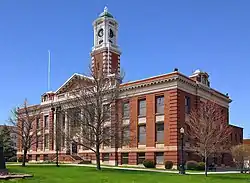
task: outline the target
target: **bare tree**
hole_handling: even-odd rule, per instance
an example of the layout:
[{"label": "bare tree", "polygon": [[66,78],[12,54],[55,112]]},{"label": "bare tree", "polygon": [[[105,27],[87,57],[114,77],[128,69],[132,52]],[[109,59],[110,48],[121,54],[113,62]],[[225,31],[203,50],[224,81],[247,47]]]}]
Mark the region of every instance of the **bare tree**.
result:
[{"label": "bare tree", "polygon": [[39,125],[40,111],[40,106],[38,105],[28,106],[28,102],[25,98],[24,104],[19,108],[19,107],[11,111],[12,115],[8,121],[17,128],[12,128],[15,130],[13,132],[17,134],[18,139],[20,139],[21,147],[23,151],[22,167],[23,166],[25,166],[26,159],[27,153],[34,144],[38,144],[41,140],[42,142],[42,137],[40,133],[42,132],[42,128],[40,124]]},{"label": "bare tree", "polygon": [[189,116],[189,120],[186,122],[187,126],[187,130],[188,136],[190,140],[191,150],[200,155],[204,158],[205,162],[205,174],[207,177],[208,158],[215,153],[218,152],[226,151],[228,147],[229,141],[229,136],[231,132],[231,128],[225,120],[224,116],[221,112],[221,108],[213,102],[206,101],[208,102],[202,102],[198,107],[191,111]]},{"label": "bare tree", "polygon": [[74,88],[70,91],[71,99],[64,103],[61,103],[61,112],[68,117],[68,128],[66,134],[67,143],[74,143],[77,145],[81,146],[85,149],[90,150],[95,153],[96,159],[96,166],[97,170],[101,170],[100,163],[100,150],[102,146],[106,146],[115,148],[116,156],[117,158],[117,148],[122,146],[122,142],[126,142],[126,135],[129,129],[129,125],[125,124],[122,124],[122,120],[118,119],[120,118],[118,110],[121,105],[118,100],[119,92],[119,87],[121,78],[115,74],[107,76],[100,74],[99,75],[91,74],[91,77],[80,77],[76,83]]},{"label": "bare tree", "polygon": [[245,160],[250,157],[250,145],[241,144],[239,145],[233,146],[231,149],[232,156],[237,168],[240,168],[242,173],[243,173],[244,165],[244,160]]}]

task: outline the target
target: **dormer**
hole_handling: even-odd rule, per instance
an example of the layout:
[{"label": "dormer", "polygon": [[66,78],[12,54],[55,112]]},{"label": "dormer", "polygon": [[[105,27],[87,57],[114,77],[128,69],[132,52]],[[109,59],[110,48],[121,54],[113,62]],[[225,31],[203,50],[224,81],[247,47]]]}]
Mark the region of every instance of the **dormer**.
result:
[{"label": "dormer", "polygon": [[201,70],[196,70],[190,77],[190,78],[198,83],[202,84],[206,86],[210,87],[210,84],[209,77],[208,73],[200,71]]},{"label": "dormer", "polygon": [[44,93],[41,97],[41,102],[43,103],[44,102],[53,101],[54,99],[54,94],[55,96],[54,92],[51,91],[49,92]]}]

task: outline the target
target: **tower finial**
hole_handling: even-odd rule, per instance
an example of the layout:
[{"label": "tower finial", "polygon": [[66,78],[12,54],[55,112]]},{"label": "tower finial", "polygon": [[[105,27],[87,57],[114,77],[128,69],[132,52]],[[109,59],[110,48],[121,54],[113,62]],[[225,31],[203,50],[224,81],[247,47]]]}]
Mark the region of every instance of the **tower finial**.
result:
[{"label": "tower finial", "polygon": [[106,5],[104,8],[104,12],[108,12],[108,9]]}]

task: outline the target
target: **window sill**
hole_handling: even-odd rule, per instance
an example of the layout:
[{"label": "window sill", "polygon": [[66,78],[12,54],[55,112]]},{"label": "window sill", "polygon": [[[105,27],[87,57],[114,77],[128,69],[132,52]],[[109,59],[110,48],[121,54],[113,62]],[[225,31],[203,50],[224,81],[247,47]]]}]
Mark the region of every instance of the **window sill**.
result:
[{"label": "window sill", "polygon": [[145,118],[147,116],[145,115],[138,115],[138,118]]},{"label": "window sill", "polygon": [[155,116],[160,116],[164,115],[164,113],[155,113]]}]

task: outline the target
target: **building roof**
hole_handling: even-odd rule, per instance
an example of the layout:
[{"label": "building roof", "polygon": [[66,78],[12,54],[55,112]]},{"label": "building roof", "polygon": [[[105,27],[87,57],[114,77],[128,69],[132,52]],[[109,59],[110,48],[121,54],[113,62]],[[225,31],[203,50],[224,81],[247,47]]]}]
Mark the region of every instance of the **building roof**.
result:
[{"label": "building roof", "polygon": [[71,77],[62,84],[55,92],[56,93],[58,93],[65,87],[73,80],[76,78],[80,78],[79,77],[84,79],[93,80],[93,78],[88,76],[77,73],[74,73]]},{"label": "building roof", "polygon": [[108,9],[105,5],[104,11],[98,16],[101,17],[105,17],[114,18],[112,14],[109,12],[108,13]]}]

